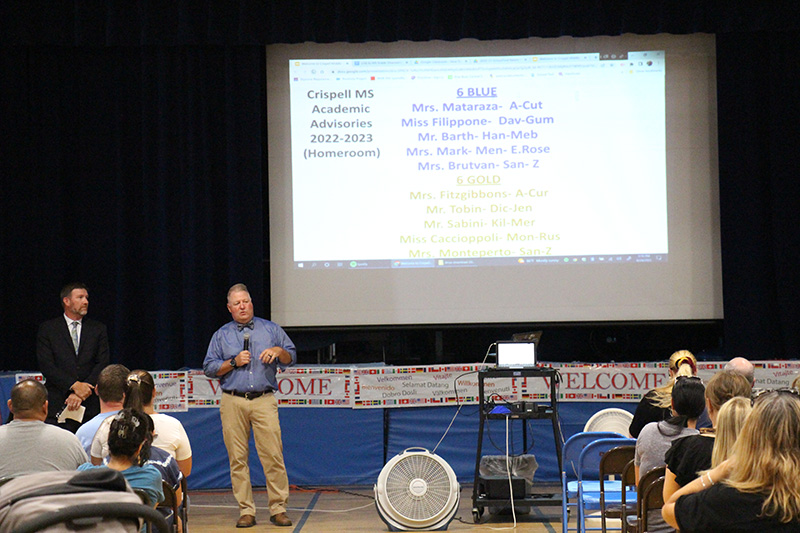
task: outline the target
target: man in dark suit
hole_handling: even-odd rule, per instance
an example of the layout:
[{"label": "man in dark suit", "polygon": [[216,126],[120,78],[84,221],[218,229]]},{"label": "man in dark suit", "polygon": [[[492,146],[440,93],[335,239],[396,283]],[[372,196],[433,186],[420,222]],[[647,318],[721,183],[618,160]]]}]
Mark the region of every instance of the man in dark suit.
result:
[{"label": "man in dark suit", "polygon": [[[99,413],[99,402],[93,390],[100,372],[109,362],[109,350],[107,328],[102,323],[86,318],[89,300],[87,287],[80,283],[70,283],[61,290],[61,298],[64,314],[57,318],[41,323],[37,337],[37,357],[39,369],[45,377],[49,403],[47,422],[56,425],[58,414],[64,409],[75,412],[82,404],[86,409],[82,420],[88,421]],[[74,432],[78,429],[80,423],[68,418],[62,426]]]}]

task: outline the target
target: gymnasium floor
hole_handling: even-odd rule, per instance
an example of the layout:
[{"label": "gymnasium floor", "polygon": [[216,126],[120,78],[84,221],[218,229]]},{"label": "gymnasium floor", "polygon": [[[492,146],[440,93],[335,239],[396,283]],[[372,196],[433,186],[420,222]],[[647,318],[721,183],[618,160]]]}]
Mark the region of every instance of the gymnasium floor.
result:
[{"label": "gymnasium floor", "polygon": [[[390,531],[377,512],[371,487],[305,490],[295,489],[291,491],[288,514],[293,523],[293,527],[277,527],[270,524],[266,491],[254,490],[257,509],[257,525],[248,531],[277,531],[313,533],[358,533]],[[490,514],[487,509],[484,513],[479,524],[474,523],[472,508],[472,487],[462,487],[459,509],[447,531],[514,531],[522,533],[561,532],[561,505],[552,506],[532,507],[529,513],[517,515],[517,524],[515,529],[512,514]],[[238,508],[230,491],[208,492],[190,491],[189,533],[215,533],[237,531],[234,526],[238,516]]]}]

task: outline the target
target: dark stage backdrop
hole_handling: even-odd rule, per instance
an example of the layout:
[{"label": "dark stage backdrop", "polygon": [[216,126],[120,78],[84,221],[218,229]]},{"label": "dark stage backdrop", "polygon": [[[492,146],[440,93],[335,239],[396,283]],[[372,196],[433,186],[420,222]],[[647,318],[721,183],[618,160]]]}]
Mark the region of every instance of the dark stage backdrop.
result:
[{"label": "dark stage backdrop", "polygon": [[[255,296],[257,313],[268,316],[269,276],[266,187],[265,45],[277,42],[520,38],[538,36],[708,32],[717,34],[725,353],[756,358],[793,358],[797,357],[800,290],[798,283],[798,155],[800,23],[791,3],[573,1],[569,2],[477,1],[258,1],[76,2],[7,1],[0,4],[0,344],[0,369],[33,369],[37,323],[61,313],[57,294],[62,283],[78,279],[90,285],[90,315],[108,324],[113,358],[131,367],[162,368],[199,367],[212,331],[229,318],[224,306],[225,291],[232,282],[245,281]],[[398,349],[417,352],[419,347],[476,338],[447,330],[443,336],[424,331],[385,334]],[[615,336],[595,327],[576,334],[590,340]],[[614,358],[637,357],[637,349],[628,349]],[[485,338],[491,339],[497,325],[487,325]],[[470,348],[479,359],[486,345]],[[463,350],[453,349],[453,357],[465,360]],[[332,333],[321,344],[339,338]],[[588,348],[601,357],[604,349]]]}]

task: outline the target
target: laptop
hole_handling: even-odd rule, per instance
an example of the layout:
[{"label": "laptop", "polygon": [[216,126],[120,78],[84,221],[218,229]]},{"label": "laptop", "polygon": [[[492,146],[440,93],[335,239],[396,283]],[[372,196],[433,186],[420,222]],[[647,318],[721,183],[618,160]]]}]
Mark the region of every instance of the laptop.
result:
[{"label": "laptop", "polygon": [[510,341],[497,341],[496,345],[497,361],[496,369],[518,369],[537,368],[536,349],[536,343],[532,342]]}]

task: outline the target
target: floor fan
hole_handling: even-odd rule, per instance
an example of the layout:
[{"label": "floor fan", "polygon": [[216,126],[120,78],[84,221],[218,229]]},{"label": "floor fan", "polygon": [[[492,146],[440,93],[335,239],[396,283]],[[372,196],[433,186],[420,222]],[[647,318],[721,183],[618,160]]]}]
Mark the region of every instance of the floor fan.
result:
[{"label": "floor fan", "polygon": [[446,530],[457,510],[460,500],[460,488],[453,470],[442,458],[423,448],[409,448],[388,461],[382,470],[374,487],[376,507],[381,518],[388,526],[391,531],[423,531]]}]

